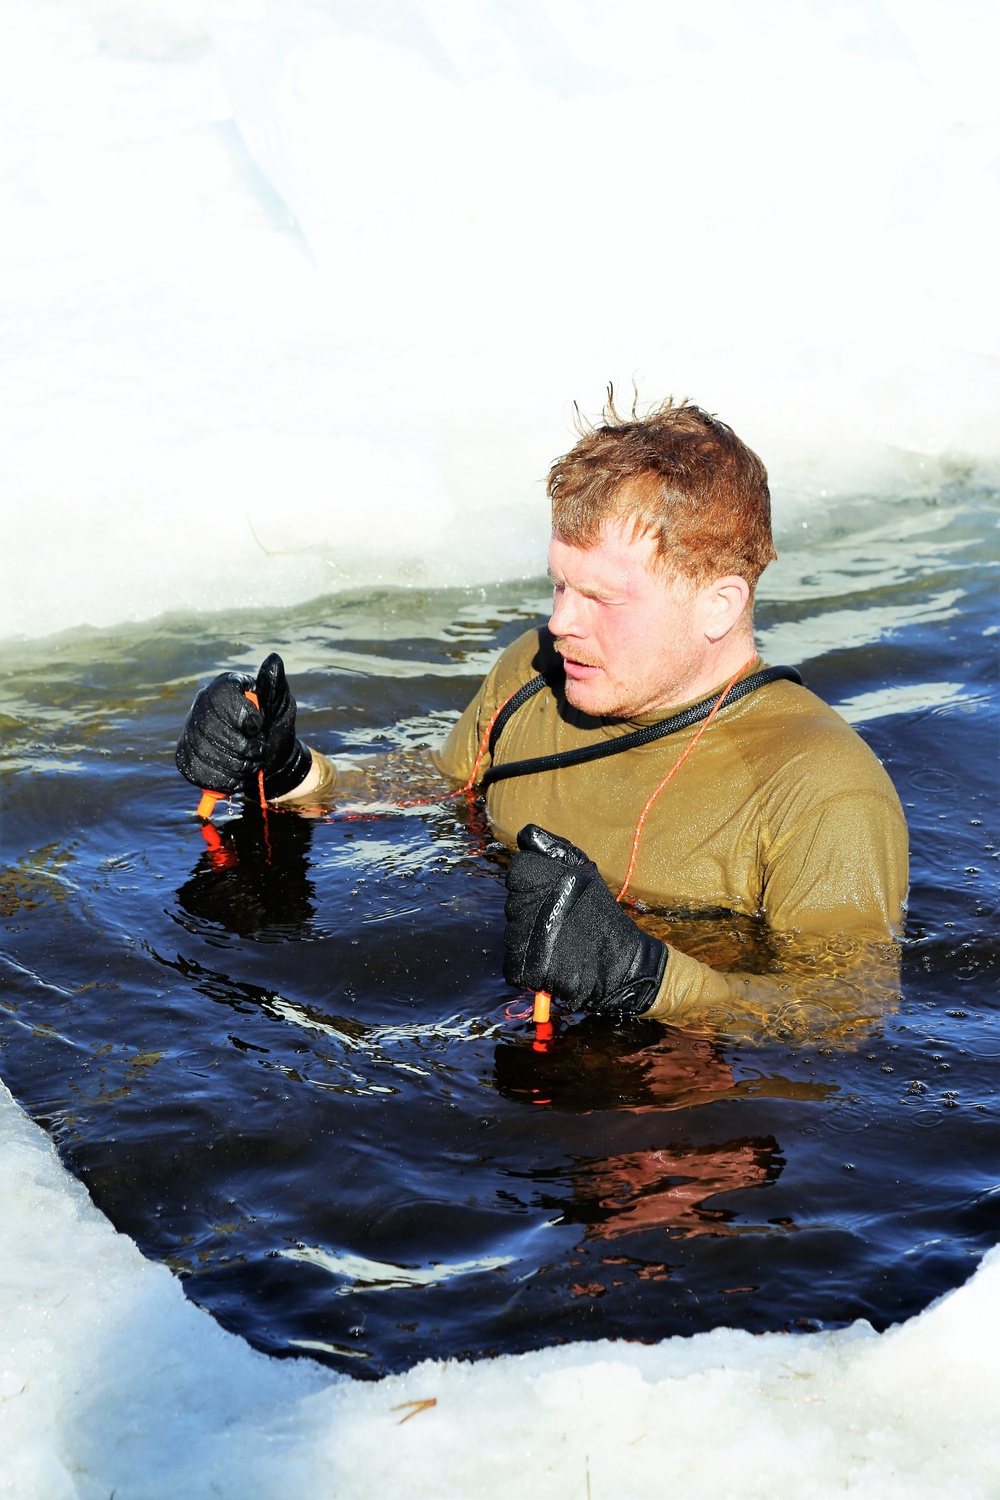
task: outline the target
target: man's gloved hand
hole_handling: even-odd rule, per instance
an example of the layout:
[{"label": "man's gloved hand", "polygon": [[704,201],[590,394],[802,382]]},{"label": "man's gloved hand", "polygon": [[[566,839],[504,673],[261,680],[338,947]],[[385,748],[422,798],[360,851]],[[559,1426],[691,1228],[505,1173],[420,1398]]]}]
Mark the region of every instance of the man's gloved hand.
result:
[{"label": "man's gloved hand", "polygon": [[[311,767],[311,754],[295,736],[295,703],[288,686],[281,657],[275,652],[266,657],[255,679],[246,674],[231,672],[222,674],[196,695],[177,746],[175,761],[180,772],[199,789],[229,794],[253,784],[259,770],[263,767],[265,795],[270,799],[285,795],[301,783]],[[245,696],[248,691],[256,693],[259,709]]]},{"label": "man's gloved hand", "polygon": [[656,999],[666,967],[669,949],[663,943],[641,931],[616,902],[592,861],[571,843],[531,823],[517,834],[519,853],[514,855],[506,877],[507,886],[504,978],[513,986],[550,991],[574,1006],[603,1013],[640,1014],[648,1010]]}]

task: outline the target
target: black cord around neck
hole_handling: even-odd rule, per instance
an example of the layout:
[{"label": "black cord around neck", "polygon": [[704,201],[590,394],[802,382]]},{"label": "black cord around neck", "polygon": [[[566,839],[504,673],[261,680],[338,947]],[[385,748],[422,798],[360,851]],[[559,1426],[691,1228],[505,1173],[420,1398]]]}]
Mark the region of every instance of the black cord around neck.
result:
[{"label": "black cord around neck", "polygon": [[[644,746],[658,739],[694,726],[709,716],[719,698],[716,694],[666,719],[612,739],[566,751],[491,766],[478,783],[480,793],[500,780],[577,765]],[[736,682],[726,695],[725,708],[774,681],[787,680],[802,686],[802,677],[793,667],[775,666],[762,669]],[[492,756],[502,731],[512,715],[540,691],[551,683],[545,676],[539,675],[528,682],[511,697],[498,715],[490,736],[489,747]]]}]

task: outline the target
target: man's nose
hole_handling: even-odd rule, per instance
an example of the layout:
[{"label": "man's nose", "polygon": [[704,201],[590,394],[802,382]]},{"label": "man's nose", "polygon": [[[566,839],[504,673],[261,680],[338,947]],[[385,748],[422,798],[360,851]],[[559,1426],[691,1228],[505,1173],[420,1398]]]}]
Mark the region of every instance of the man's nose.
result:
[{"label": "man's nose", "polygon": [[580,618],[571,590],[562,589],[555,592],[552,611],[548,623],[550,632],[557,637],[580,634]]}]

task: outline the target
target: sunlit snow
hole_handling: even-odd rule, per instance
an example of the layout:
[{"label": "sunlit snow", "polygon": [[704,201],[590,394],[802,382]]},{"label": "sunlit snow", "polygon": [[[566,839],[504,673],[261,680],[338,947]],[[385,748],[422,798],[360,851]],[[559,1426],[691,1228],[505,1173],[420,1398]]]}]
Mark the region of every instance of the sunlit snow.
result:
[{"label": "sunlit snow", "polygon": [[93,1208],[82,1185],[63,1170],[49,1141],[0,1088],[0,1494],[27,1500],[93,1500],[113,1494],[145,1500],[264,1500],[268,1498],[367,1500],[374,1495],[577,1497],[652,1497],[664,1493],[759,1500],[826,1500],[848,1493],[866,1500],[983,1500],[995,1496],[1000,1454],[995,1395],[1000,1368],[1000,1250],[991,1251],[971,1282],[910,1322],[879,1336],[863,1323],[833,1334],[755,1336],[726,1329],[652,1346],[598,1342],[475,1363],[431,1361],[372,1385],[337,1377],[305,1358],[278,1361],[257,1353],[190,1302],[168,1270],[150,1263]]},{"label": "sunlit snow", "polygon": [[1000,129],[994,99],[1000,13],[985,3],[706,0],[695,16],[676,0],[467,0],[404,0],[387,10],[321,0],[82,0],[12,0],[0,13],[0,77],[4,448],[0,463],[5,525],[0,637],[192,609],[280,603],[370,582],[465,583],[540,573],[546,521],[542,482],[549,461],[572,443],[573,402],[595,413],[610,379],[626,399],[689,395],[726,417],[769,462],[782,518],[829,512],[847,493],[934,494],[945,479],[996,468],[1000,327],[994,268],[1000,256]]}]

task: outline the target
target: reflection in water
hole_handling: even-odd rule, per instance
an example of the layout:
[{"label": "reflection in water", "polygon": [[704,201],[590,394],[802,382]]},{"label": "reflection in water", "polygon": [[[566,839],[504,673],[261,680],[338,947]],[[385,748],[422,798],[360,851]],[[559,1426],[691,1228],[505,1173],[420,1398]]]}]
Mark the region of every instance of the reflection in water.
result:
[{"label": "reflection in water", "polygon": [[[703,1032],[820,1037],[840,1042],[864,1032],[898,1005],[900,949],[898,943],[843,933],[819,936],[771,932],[763,920],[730,912],[661,912],[640,908],[633,913],[645,930],[720,971],[744,976],[740,1000],[703,1014]],[[322,935],[329,914],[318,908],[310,861],[316,810],[271,810],[266,819],[249,799],[242,816],[201,828],[206,847],[192,875],[177,891],[178,906],[193,921],[182,924],[203,935],[207,924],[239,937],[291,941]],[[483,870],[505,866],[510,854],[492,842],[484,807],[476,798],[448,804],[448,822],[464,831],[466,858],[479,856]],[[681,1060],[673,1047],[657,1055],[654,1039],[662,1037],[662,1024],[652,1022],[641,1076],[622,1081],[626,1091],[650,1089],[658,1100],[665,1089],[655,1080],[662,1069],[669,1089]],[[385,844],[385,874],[397,882],[426,863],[427,852],[418,844],[409,863],[399,845],[390,839]],[[369,827],[388,822],[399,828],[388,804],[334,816],[337,822]],[[366,925],[421,911],[395,898],[389,910],[360,918]],[[552,1073],[558,1091],[561,1068],[575,1036],[587,1046],[588,1030],[566,1032]],[[622,1073],[630,1075],[632,1059],[624,1042]],[[386,767],[373,759],[373,776]],[[343,867],[356,863],[361,845]]]},{"label": "reflection in water", "polygon": [[680,1145],[577,1162],[570,1176],[575,1201],[564,1209],[564,1221],[586,1224],[585,1239],[609,1239],[646,1230],[665,1230],[685,1236],[734,1232],[728,1224],[735,1216],[734,1210],[708,1206],[715,1197],[741,1189],[767,1186],[776,1180],[785,1162],[774,1138],[757,1138],[693,1147]]},{"label": "reflection in water", "polygon": [[72,849],[55,843],[51,843],[39,849],[31,850],[15,863],[0,871],[0,918],[7,918],[39,908],[47,901],[64,901],[68,893],[76,890],[76,886],[65,873],[72,862]]},{"label": "reflection in water", "polygon": [[496,1270],[511,1263],[513,1256],[489,1256],[454,1264],[436,1262],[428,1267],[381,1262],[350,1254],[331,1254],[318,1247],[297,1244],[278,1253],[282,1258],[316,1266],[339,1279],[341,1284],[336,1287],[334,1295],[343,1296],[366,1292],[439,1285],[457,1277],[479,1274]]},{"label": "reflection in water", "polygon": [[190,878],[177,892],[178,905],[195,921],[192,931],[199,931],[205,923],[217,924],[239,937],[268,935],[292,938],[302,936],[315,913],[315,887],[309,876],[308,858],[312,836],[312,821],[300,816],[270,814],[265,822],[260,809],[249,801],[242,815],[217,827],[209,823],[201,830],[207,846]]},{"label": "reflection in water", "polygon": [[653,1022],[637,1022],[617,1027],[604,1018],[592,1016],[558,1031],[543,1051],[526,1042],[499,1041],[494,1052],[495,1086],[501,1095],[516,1102],[549,1105],[572,1113],[607,1109],[640,1111],[684,1108],[720,1097],[735,1088],[733,1074],[718,1045],[710,1039]]},{"label": "reflection in water", "polygon": [[820,1101],[837,1092],[836,1085],[787,1079],[778,1074],[735,1078],[719,1040],[655,1022],[632,1021],[619,1026],[603,1017],[589,1016],[579,1023],[556,1028],[552,1039],[540,1045],[526,1039],[498,1041],[494,1051],[494,1083],[499,1094],[516,1103],[549,1106],[572,1114],[608,1110],[638,1113],[691,1108],[725,1098],[765,1097]]},{"label": "reflection in water", "polygon": [[[494,1054],[496,1087],[505,1097],[522,1103],[550,1105],[566,1111],[625,1110],[635,1113],[685,1109],[747,1094],[762,1085],[771,1096],[782,1094],[781,1078],[738,1083],[717,1042],[684,1031],[641,1022],[616,1029],[600,1018],[593,1017],[556,1035],[544,1050],[526,1043],[498,1042]],[[569,1182],[572,1200],[543,1195],[543,1206],[561,1209],[561,1222],[586,1224],[586,1240],[607,1239],[648,1230],[667,1230],[684,1236],[725,1232],[729,1210],[706,1206],[710,1198],[739,1189],[763,1186],[777,1179],[784,1162],[776,1139],[767,1137],[696,1146],[680,1144],[597,1157],[574,1157],[570,1167],[532,1173],[535,1180]],[[817,1084],[808,1091],[820,1099],[835,1090]],[[790,1093],[801,1098],[803,1085],[790,1085]]]}]

